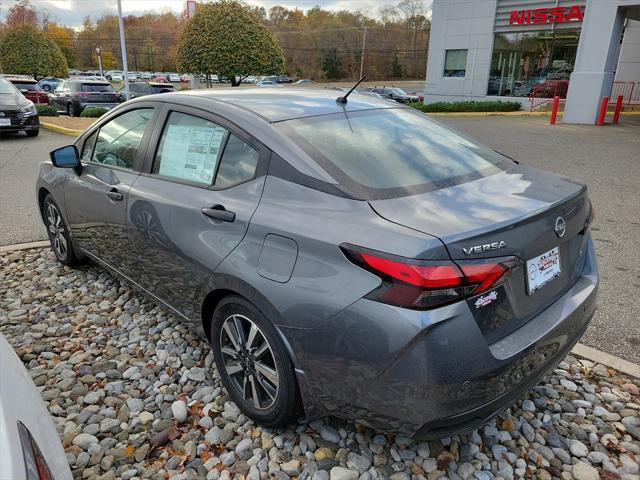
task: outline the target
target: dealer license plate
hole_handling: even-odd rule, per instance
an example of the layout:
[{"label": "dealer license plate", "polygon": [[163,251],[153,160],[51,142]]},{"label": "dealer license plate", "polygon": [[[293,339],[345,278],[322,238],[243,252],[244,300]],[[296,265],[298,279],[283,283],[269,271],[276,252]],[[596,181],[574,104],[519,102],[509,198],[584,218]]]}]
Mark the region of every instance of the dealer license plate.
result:
[{"label": "dealer license plate", "polygon": [[11,124],[11,120],[8,118],[0,118],[0,126],[10,126]]},{"label": "dealer license plate", "polygon": [[559,247],[556,247],[534,258],[527,261],[526,266],[527,266],[528,294],[532,294],[539,290],[559,276],[561,272],[560,267]]}]

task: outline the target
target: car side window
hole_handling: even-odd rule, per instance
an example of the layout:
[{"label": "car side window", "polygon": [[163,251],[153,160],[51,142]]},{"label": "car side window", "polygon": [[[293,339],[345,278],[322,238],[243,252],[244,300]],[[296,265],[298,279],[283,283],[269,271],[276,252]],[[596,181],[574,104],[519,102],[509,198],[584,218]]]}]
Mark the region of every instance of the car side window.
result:
[{"label": "car side window", "polygon": [[244,182],[254,178],[258,164],[259,156],[259,152],[254,148],[235,135],[231,134],[227,142],[216,178],[215,185],[218,188],[227,188]]},{"label": "car side window", "polygon": [[152,173],[208,186],[212,184],[219,157],[228,133],[226,129],[205,119],[191,115],[178,112],[171,112],[166,122],[156,154],[153,166]]},{"label": "car side window", "polygon": [[133,169],[140,145],[146,129],[153,114],[153,108],[142,108],[127,112],[104,124],[99,130],[92,157],[92,162],[129,169]]},{"label": "car side window", "polygon": [[85,140],[82,149],[81,157],[81,161],[87,162],[92,160],[91,159],[93,152],[98,133],[98,131],[96,131],[87,138]]}]

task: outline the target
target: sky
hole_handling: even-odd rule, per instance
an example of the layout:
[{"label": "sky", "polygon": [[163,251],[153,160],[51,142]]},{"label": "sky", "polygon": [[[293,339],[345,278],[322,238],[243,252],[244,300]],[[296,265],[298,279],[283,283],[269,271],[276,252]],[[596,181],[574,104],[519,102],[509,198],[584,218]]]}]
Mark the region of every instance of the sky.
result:
[{"label": "sky", "polygon": [[[87,15],[96,18],[109,13],[115,14],[117,11],[116,0],[31,0],[31,4],[39,10],[45,10],[49,12],[51,20],[76,28],[82,25],[83,20]],[[378,0],[244,0],[248,4],[262,6],[268,9],[274,5],[278,5],[306,10],[317,5],[330,10],[359,10],[371,16],[376,16],[379,5],[398,3],[397,0],[382,1]],[[179,13],[184,10],[185,0],[122,0],[123,14],[139,14],[150,11],[170,10]],[[0,0],[0,18],[4,18],[8,8],[14,4],[14,0]]]}]

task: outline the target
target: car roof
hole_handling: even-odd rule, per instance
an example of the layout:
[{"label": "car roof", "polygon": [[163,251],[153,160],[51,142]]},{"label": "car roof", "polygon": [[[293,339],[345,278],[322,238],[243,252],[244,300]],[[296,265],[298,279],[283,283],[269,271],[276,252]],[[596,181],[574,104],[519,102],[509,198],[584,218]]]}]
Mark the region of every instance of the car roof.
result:
[{"label": "car roof", "polygon": [[336,99],[344,94],[344,92],[322,89],[311,89],[283,88],[275,90],[265,89],[249,89],[234,88],[230,89],[213,89],[193,90],[171,94],[178,96],[196,96],[227,103],[251,112],[270,122],[277,122],[297,118],[345,112],[351,112],[375,109],[392,108],[395,106],[385,101],[368,96],[359,95],[354,92],[349,97],[346,105],[337,103]]}]

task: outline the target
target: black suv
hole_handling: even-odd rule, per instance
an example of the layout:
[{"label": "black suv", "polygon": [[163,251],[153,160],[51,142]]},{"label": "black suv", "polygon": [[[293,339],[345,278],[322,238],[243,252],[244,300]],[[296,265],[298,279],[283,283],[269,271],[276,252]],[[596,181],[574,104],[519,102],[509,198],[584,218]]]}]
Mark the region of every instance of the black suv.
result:
[{"label": "black suv", "polygon": [[64,110],[69,116],[79,116],[84,109],[88,107],[97,107],[109,109],[113,108],[122,102],[119,94],[109,82],[90,80],[64,80],[55,90],[50,96],[50,103],[59,110]]},{"label": "black suv", "polygon": [[[129,82],[130,95],[130,99],[142,96],[161,93],[177,92],[177,90],[173,84],[157,82]],[[123,85],[118,91],[123,102],[125,99],[125,86]]]},{"label": "black suv", "polygon": [[0,78],[0,133],[9,132],[17,132],[24,131],[28,136],[33,137],[38,136],[40,126],[38,113],[35,106],[32,101],[28,100],[12,83],[1,77]]}]

